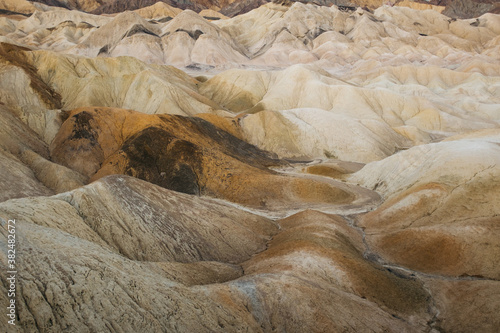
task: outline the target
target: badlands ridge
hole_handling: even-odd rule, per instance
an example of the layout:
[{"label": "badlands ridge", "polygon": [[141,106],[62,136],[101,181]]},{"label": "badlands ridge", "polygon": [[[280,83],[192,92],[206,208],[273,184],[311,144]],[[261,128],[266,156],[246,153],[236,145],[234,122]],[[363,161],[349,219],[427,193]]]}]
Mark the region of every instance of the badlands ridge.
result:
[{"label": "badlands ridge", "polygon": [[490,12],[471,19],[448,18],[430,5],[386,6],[371,9],[268,3],[247,13],[229,18],[207,4],[204,12],[178,9],[162,3],[113,15],[97,15],[35,2],[4,0],[0,20],[0,180],[1,264],[0,305],[7,307],[7,220],[16,219],[17,285],[15,327],[2,314],[0,328],[16,332],[497,332],[500,328],[500,148],[500,16]]}]

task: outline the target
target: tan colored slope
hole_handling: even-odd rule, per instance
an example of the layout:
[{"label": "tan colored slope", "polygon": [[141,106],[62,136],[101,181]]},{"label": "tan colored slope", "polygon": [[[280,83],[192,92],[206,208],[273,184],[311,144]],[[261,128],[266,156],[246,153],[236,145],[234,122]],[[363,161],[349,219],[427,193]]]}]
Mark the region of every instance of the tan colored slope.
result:
[{"label": "tan colored slope", "polygon": [[477,330],[493,332],[500,322],[490,316],[498,305],[499,282],[500,272],[495,264],[500,258],[498,204],[500,197],[498,180],[500,175],[499,162],[499,131],[491,129],[464,134],[447,139],[443,143],[415,147],[378,162],[370,163],[349,178],[384,193],[388,199],[374,211],[358,217],[355,223],[364,229],[366,243],[370,249],[368,255],[391,270],[419,276],[432,296],[434,306],[437,310],[434,327],[441,330],[471,332]]},{"label": "tan colored slope", "polygon": [[61,98],[40,76],[37,69],[29,59],[29,49],[24,48],[9,44],[0,43],[0,60],[2,80],[1,83],[2,102],[7,106],[24,114],[23,118],[27,116],[24,113],[30,109],[57,108],[61,107]]},{"label": "tan colored slope", "polygon": [[29,60],[26,54],[27,50],[16,46],[4,43],[0,45],[0,102],[8,109],[16,115],[19,121],[21,121],[37,134],[41,140],[47,144],[51,142],[58,130],[62,122],[59,116],[61,111],[57,109],[62,107],[61,100],[61,96],[50,87],[39,75],[37,69]]},{"label": "tan colored slope", "polygon": [[[420,282],[392,274],[376,264],[367,261],[363,256],[365,250],[360,233],[349,227],[344,219],[340,216],[328,215],[313,211],[305,211],[280,221],[281,232],[272,239],[267,250],[257,255],[243,265],[246,274],[251,276],[262,274],[284,274],[307,280],[313,278],[321,282],[332,284],[343,290],[378,304],[383,310],[404,318],[412,316],[424,318],[427,316],[427,295]],[[425,323],[419,322],[419,326]]]},{"label": "tan colored slope", "polygon": [[476,276],[499,280],[500,272],[494,263],[500,258],[500,245],[498,241],[498,201],[500,197],[498,182],[499,172],[499,161],[498,130],[495,141],[489,138],[464,139],[417,147],[405,151],[378,162],[368,164],[360,171],[349,178],[371,188],[375,188],[388,198],[383,205],[375,211],[360,218],[360,225],[365,228],[368,244],[386,260],[412,269],[434,274],[453,276]]},{"label": "tan colored slope", "polygon": [[31,150],[45,157],[49,157],[48,145],[41,140],[39,136],[16,116],[15,113],[4,106],[0,106],[1,113],[0,122],[1,129],[0,134],[0,148],[19,157],[24,150]]},{"label": "tan colored slope", "polygon": [[70,21],[76,24],[86,23],[96,27],[101,26],[112,20],[110,17],[98,16],[76,11],[72,11],[56,10],[58,11],[37,12],[35,13],[25,20],[19,23],[18,28],[20,30],[27,34],[34,32],[40,29],[51,29],[66,21]]},{"label": "tan colored slope", "polygon": [[[160,18],[169,17],[173,18],[182,12],[183,10],[169,5],[165,3],[161,2],[157,2],[156,4],[136,10],[134,11],[142,17],[148,19]],[[212,9],[202,9],[198,14],[202,17],[209,19],[226,19],[229,18],[219,12]]]},{"label": "tan colored slope", "polygon": [[[15,31],[18,21],[10,17],[8,18],[4,17],[0,17],[0,35],[2,36],[6,35]],[[4,41],[8,38],[4,37],[0,37]]]},{"label": "tan colored slope", "polygon": [[[119,107],[133,109],[146,113],[196,114],[203,112],[213,112],[217,105],[197,93],[196,81],[183,72],[172,67],[164,66],[149,66],[133,58],[98,58],[94,59],[60,55],[48,52],[37,52],[27,53],[31,63],[38,69],[38,75],[62,96],[62,106],[67,109],[91,105],[98,106]],[[148,89],[144,90],[145,85]]]},{"label": "tan colored slope", "polygon": [[466,73],[433,67],[396,66],[386,67],[355,68],[347,74],[331,74],[315,66],[307,65],[296,65],[281,71],[258,71],[230,70],[216,75],[200,84],[199,92],[229,111],[240,112],[239,122],[247,141],[285,157],[303,156],[316,157],[336,157],[347,160],[366,162],[384,158],[399,150],[459,133],[486,128],[498,128],[500,100],[495,97],[500,84],[496,76],[488,76],[478,73]]},{"label": "tan colored slope", "polygon": [[348,15],[341,14],[339,10],[322,7],[314,7],[308,6],[298,3],[294,3],[291,7],[287,7],[271,3],[263,6],[249,13],[238,16],[227,20],[214,22],[220,27],[229,34],[239,43],[246,48],[253,57],[261,56],[261,61],[265,61],[262,56],[266,51],[270,49],[279,36],[283,31],[287,32],[296,38],[307,39],[316,37],[315,34],[319,34],[320,27],[327,31],[332,29],[332,21],[337,18],[341,25]]},{"label": "tan colored slope", "polygon": [[19,198],[31,196],[47,196],[55,193],[39,182],[31,169],[25,165],[14,155],[7,151],[0,149],[0,166],[2,170],[2,176],[0,180],[0,185],[3,190],[0,199],[1,202],[14,198]]},{"label": "tan colored slope", "polygon": [[485,27],[493,31],[498,34],[500,31],[500,16],[488,13],[483,15],[482,15],[479,21],[481,26]]},{"label": "tan colored slope", "polygon": [[139,33],[143,33],[159,37],[160,29],[157,25],[150,23],[134,12],[125,12],[118,15],[108,22],[89,34],[87,38],[72,49],[70,53],[91,57],[95,57],[102,53],[107,53],[112,51],[123,38]]},{"label": "tan colored slope", "polygon": [[[34,13],[38,11],[42,11],[63,10],[62,8],[49,6],[39,2],[28,1],[24,0],[0,0],[0,10],[4,10],[10,12],[6,16],[13,19],[18,20],[25,18],[24,16],[29,16]],[[18,13],[23,15],[13,15],[10,13]]]},{"label": "tan colored slope", "polygon": [[[394,67],[381,70],[377,68],[356,69],[345,81],[341,76],[332,75],[315,66],[303,66],[295,65],[284,70],[265,73],[258,73],[233,70],[219,74],[201,85],[200,92],[230,110],[252,112],[263,110],[273,111],[300,108],[318,108],[362,119],[381,119],[394,128],[407,125],[426,131],[454,132],[497,126],[498,113],[495,105],[499,103],[490,93],[495,91],[500,83],[495,77],[490,78],[475,74],[467,75],[451,71],[428,68],[422,69],[411,66]],[[458,100],[458,96],[471,97],[465,100]],[[478,90],[470,90],[473,86]],[[479,111],[474,113],[470,109]]]},{"label": "tan colored slope", "polygon": [[[125,38],[108,26],[100,32],[109,35],[113,48],[92,59],[2,45],[0,71],[0,180],[1,184],[0,223],[13,217],[19,220],[19,297],[19,327],[60,331],[85,327],[92,331],[175,331],[192,332],[265,331],[309,332],[374,330],[383,332],[493,331],[498,327],[499,263],[499,126],[498,36],[496,15],[473,21],[448,21],[434,13],[419,14],[409,9],[386,8],[373,15],[360,11],[349,14],[327,8],[300,5],[284,10],[282,6],[270,5],[259,11],[264,18],[250,25],[256,14],[246,16],[237,24],[209,23],[188,11],[148,32],[133,27],[146,21],[134,15],[122,16]],[[289,157],[339,158],[370,163],[358,172],[341,170],[344,179],[382,192],[386,201],[367,214],[342,218],[307,210],[276,223],[206,197],[228,200],[272,216],[308,208],[337,209],[356,205],[357,192],[329,180],[273,172],[267,166],[292,167],[244,141]],[[78,43],[98,31],[99,27],[60,22],[52,27],[45,16],[34,15],[21,39],[26,44],[63,51],[65,46]],[[210,64],[237,66],[253,50],[261,65],[307,62],[311,55],[319,59],[318,66],[301,65],[282,70],[233,70],[197,80],[174,68],[147,64],[130,57],[108,57],[115,55],[135,55],[151,63],[175,60],[186,65],[199,61],[198,69]],[[310,173],[326,173],[342,163],[316,164]],[[1,21],[9,37],[21,36],[17,24]],[[260,28],[269,32],[265,45],[253,43],[252,33],[261,33]],[[5,224],[0,229],[0,248],[7,245]],[[140,112],[97,107],[88,105],[130,107]],[[7,301],[6,290],[0,290],[0,305]],[[160,114],[200,115],[197,119]],[[373,209],[374,200],[357,211]],[[58,109],[84,107],[67,113]],[[185,195],[164,188],[195,194]]]},{"label": "tan colored slope", "polygon": [[[467,57],[470,50],[463,47],[469,43],[479,48],[483,47],[485,42],[495,37],[491,30],[471,25],[471,22],[460,20],[448,22],[448,18],[434,11],[421,11],[400,7],[381,7],[373,14],[359,9],[351,14],[339,11],[336,7],[329,8],[309,6],[295,2],[290,8],[272,4],[263,6],[249,13],[224,21],[215,23],[226,31],[241,44],[246,47],[255,58],[252,63],[261,65],[266,64],[280,66],[305,61],[305,56],[292,56],[293,50],[306,52],[309,58],[309,62],[322,59],[330,66],[340,61],[354,63],[362,59],[380,59],[380,61],[387,61],[383,55],[404,47],[415,47],[419,40],[426,40],[426,36],[435,36],[438,41],[442,39],[458,56]],[[327,52],[313,49],[311,41],[326,32],[336,32],[346,36],[351,41],[358,43],[355,47],[345,44],[346,51],[341,53],[337,44],[337,50],[333,47]],[[423,45],[413,52],[420,54],[425,61],[437,61],[429,57]],[[442,52],[436,55],[443,60],[439,61],[444,65],[447,61],[454,62],[449,55]],[[271,63],[279,52],[287,49],[291,57],[287,58],[285,54],[275,63]],[[286,47],[280,46],[284,32],[289,35],[286,42]],[[411,54],[404,56],[412,62]],[[298,40],[304,45],[299,47]]]},{"label": "tan colored slope", "polygon": [[150,63],[169,64],[181,67],[200,65],[224,68],[248,65],[261,67],[270,66],[283,68],[292,64],[316,62],[327,69],[348,65],[367,66],[374,61],[388,66],[420,63],[452,68],[470,61],[482,53],[482,64],[489,65],[497,63],[494,40],[498,35],[498,25],[493,14],[487,14],[475,20],[453,20],[432,10],[416,10],[405,7],[380,7],[373,13],[359,9],[350,13],[342,11],[335,7],[319,7],[295,2],[291,7],[269,3],[249,13],[232,18],[209,22],[189,9],[174,15],[165,4],[158,4],[146,9],[141,9],[144,17],[156,16],[155,10],[175,18],[169,21],[148,22],[137,13],[125,12],[112,17],[106,17],[86,14],[74,11],[52,11],[45,13],[36,13],[31,17],[20,22],[18,28],[9,27],[3,33],[6,40],[19,42],[27,46],[89,56],[133,56]]},{"label": "tan colored slope", "polygon": [[[199,287],[189,288],[183,284],[214,283],[236,278],[241,275],[240,267],[222,262],[244,260],[264,246],[267,238],[275,232],[276,226],[268,220],[213,202],[169,191],[129,177],[111,177],[74,192],[57,197],[14,200],[0,205],[1,217],[17,221],[18,235],[25,240],[17,246],[27,255],[19,261],[18,292],[26,301],[19,303],[19,319],[16,324],[32,330],[42,325],[57,330],[67,327],[86,327],[98,331],[104,330],[110,322],[124,330],[167,330],[198,331],[220,329],[219,323],[231,322],[237,327],[257,327],[243,306],[223,305],[219,298],[200,294]],[[167,315],[174,305],[181,317],[173,322]],[[46,289],[40,292],[29,276],[46,285]],[[193,306],[205,309],[201,317],[192,313]],[[92,319],[82,315],[78,307],[87,307]],[[6,242],[5,228],[1,227],[0,243]],[[146,322],[139,319],[146,315],[150,319]],[[126,312],[129,319],[119,320]],[[219,313],[218,303],[225,309]],[[107,295],[103,303],[99,296]],[[53,271],[54,263],[59,269]],[[104,204],[102,208],[93,204]],[[221,262],[210,262],[213,258]],[[91,280],[93,287],[87,288]],[[227,310],[232,314],[223,314]]]},{"label": "tan colored slope", "polygon": [[60,110],[54,109],[61,106],[61,97],[46,84],[38,74],[36,69],[28,60],[25,49],[2,43],[0,47],[0,101],[2,105],[0,124],[2,160],[2,178],[4,190],[0,199],[4,201],[11,198],[39,195],[47,195],[67,191],[83,185],[88,180],[80,174],[49,161],[48,146],[55,136],[62,122],[60,115]]},{"label": "tan colored slope", "polygon": [[411,1],[407,0],[402,0],[404,1],[400,1],[395,4],[397,6],[408,7],[413,9],[422,10],[433,10],[442,13],[445,8],[445,6],[441,6],[428,4],[424,3]]},{"label": "tan colored slope", "polygon": [[0,201],[5,201],[9,199],[32,196],[44,196],[67,191],[84,185],[88,181],[85,177],[65,167],[49,161],[48,146],[33,129],[24,123],[10,110],[2,106],[0,121],[0,138],[1,172],[0,183],[2,190]]},{"label": "tan colored slope", "polygon": [[[274,328],[294,332],[321,332],[333,330],[363,331],[368,325],[372,330],[390,332],[424,332],[430,329],[453,329],[460,328],[488,330],[497,324],[495,307],[498,303],[498,281],[435,279],[388,269],[363,257],[365,249],[360,231],[350,228],[343,218],[308,210],[278,222],[282,230],[277,234],[277,225],[268,220],[210,200],[173,192],[130,177],[110,176],[77,190],[48,198],[29,198],[12,200],[0,204],[0,219],[14,219],[23,241],[18,244],[18,249],[27,255],[18,263],[18,293],[25,301],[19,303],[16,325],[34,330],[41,325],[58,331],[66,327],[87,327],[98,332],[111,325],[116,329],[131,331],[147,330],[185,332],[201,331],[222,332],[250,329],[256,332],[266,332]],[[6,229],[1,227],[0,243],[6,243]],[[85,308],[89,317],[80,315],[79,308]],[[266,251],[265,242],[274,235]],[[45,288],[39,289],[36,283],[44,284]]]},{"label": "tan colored slope", "polygon": [[[20,281],[18,294],[27,300],[19,304],[20,320],[16,322],[16,326],[36,331],[39,325],[57,331],[67,328],[83,327],[96,331],[107,330],[110,326],[127,331],[180,331],[187,332],[216,331],[223,332],[219,325],[230,325],[235,329],[242,329],[252,328],[257,331],[259,326],[245,310],[243,304],[233,307],[219,303],[217,297],[203,296],[199,287],[188,288],[175,282],[175,279],[188,282],[194,274],[207,275],[214,271],[222,275],[225,267],[203,267],[203,265],[171,265],[159,263],[142,263],[129,260],[98,245],[77,239],[61,231],[21,222],[18,227],[27,229],[25,239],[31,246],[24,251],[29,255],[22,264],[23,272],[18,275]],[[40,292],[32,277],[46,284],[47,288]],[[91,317],[81,316],[80,306],[86,308],[85,313]],[[193,313],[193,308],[204,309],[202,314]],[[176,277],[166,278],[166,272],[174,273]],[[58,271],[53,270],[54,263],[58,263]],[[93,287],[89,289],[87,283],[91,283]],[[2,317],[2,325],[7,325]]]},{"label": "tan colored slope", "polygon": [[[112,176],[73,191],[49,198],[24,199],[5,203],[3,213],[23,221],[36,221],[46,227],[61,229],[75,236],[100,245],[131,260],[158,262],[183,262],[214,261],[238,263],[249,258],[252,254],[263,249],[268,238],[276,232],[277,228],[271,221],[233,208],[203,199],[167,190],[130,177]],[[51,210],[61,211],[68,214],[69,223],[74,225],[64,225],[63,221],[46,214]],[[33,218],[23,207],[39,207],[41,216]],[[47,205],[51,209],[44,213],[43,205]],[[106,208],[106,204],[113,205]]]},{"label": "tan colored slope", "polygon": [[157,2],[156,4],[136,10],[135,11],[137,14],[146,19],[150,19],[168,17],[174,17],[183,11],[182,10],[168,5],[168,4],[161,2]]},{"label": "tan colored slope", "polygon": [[87,34],[85,39],[66,51],[70,53],[94,57],[98,56],[133,56],[149,63],[165,64],[165,63],[183,67],[194,64],[201,64],[215,66],[237,65],[248,61],[245,55],[245,51],[223,31],[192,11],[186,10],[176,14],[171,21],[161,22],[154,24],[143,19],[139,14],[132,12],[124,12],[113,18],[110,22]]},{"label": "tan colored slope", "polygon": [[52,162],[32,151],[27,150],[22,153],[21,158],[24,164],[28,166],[35,174],[37,179],[47,187],[56,193],[60,193],[70,191],[85,185],[88,181],[88,179],[79,173],[69,169],[61,165]]},{"label": "tan colored slope", "polygon": [[468,280],[456,281],[448,281],[444,279],[436,279],[428,282],[427,285],[431,291],[435,296],[434,300],[436,305],[441,310],[436,319],[436,328],[447,331],[454,331],[473,332],[477,330],[485,332],[495,332],[500,325],[500,321],[497,317],[491,315],[499,305],[500,287],[500,282],[496,281],[486,280],[466,281]]},{"label": "tan colored slope", "polygon": [[0,9],[7,10],[13,12],[26,14],[30,14],[34,12],[36,9],[30,2],[23,0],[1,0],[0,3]]},{"label": "tan colored slope", "polygon": [[433,35],[439,38],[446,38],[446,35],[452,38],[450,44],[455,47],[460,48],[458,42],[462,40],[479,43],[480,45],[495,37],[494,31],[481,25],[472,24],[474,20],[452,20],[445,16],[440,14],[435,11],[416,11],[409,8],[401,7],[381,7],[375,11],[375,15],[380,18],[389,23],[390,22],[407,31],[411,29],[415,30],[419,33],[423,33],[430,36]]},{"label": "tan colored slope", "polygon": [[71,11],[58,9],[49,11],[37,11],[28,18],[21,21],[16,25],[16,29],[5,34],[6,42],[14,43],[36,48],[48,49],[59,52],[64,52],[83,42],[90,34],[101,26],[112,20],[112,18],[88,14],[78,11]]},{"label": "tan colored slope", "polygon": [[319,109],[309,109],[308,108],[273,112],[264,111],[241,118],[240,122],[246,141],[251,143],[265,150],[276,152],[281,158],[306,157],[324,157],[364,163],[382,159],[393,154],[399,149],[411,145],[410,141],[397,133],[384,122],[375,120],[354,119],[348,116],[340,115]]},{"label": "tan colored slope", "polygon": [[[60,125],[59,111],[54,109],[64,108],[69,109],[89,105],[131,108],[146,113],[162,113],[183,114],[212,113],[220,107],[197,92],[197,81],[183,72],[172,67],[164,67],[149,66],[133,58],[106,59],[108,58],[88,59],[62,55],[44,51],[33,52],[10,44],[0,44],[0,101],[14,112],[49,145]],[[144,94],[143,86],[149,86],[148,90]]]},{"label": "tan colored slope", "polygon": [[[429,129],[429,124],[425,124],[427,117],[439,118],[441,122],[439,125],[434,125],[434,129],[446,127],[457,128],[453,131],[477,129],[483,127],[495,126],[499,119],[498,106],[500,99],[496,96],[500,85],[496,74],[486,73],[476,70],[469,70],[461,67],[459,71],[429,66],[423,68],[410,66],[395,66],[391,67],[374,68],[366,71],[358,70],[353,72],[346,79],[350,82],[367,87],[389,89],[398,94],[404,95],[417,96],[422,100],[418,101],[420,112],[404,123],[411,126],[415,126],[421,129]],[[477,123],[474,125],[470,124],[471,121]]]},{"label": "tan colored slope", "polygon": [[[481,170],[488,170],[495,171],[495,167],[498,162],[498,129],[490,131],[496,136],[479,137],[478,139],[468,139],[466,135],[461,139],[432,144],[417,146],[394,155],[381,161],[374,162],[367,165],[359,172],[352,177],[353,181],[359,182],[371,188],[377,187],[378,191],[386,197],[391,198],[405,190],[411,186],[422,185],[433,182],[439,178],[443,183],[453,187],[469,179]],[[445,175],[454,175],[449,178]]]},{"label": "tan colored slope", "polygon": [[0,186],[2,190],[0,194],[0,202],[10,199],[31,196],[43,196],[55,194],[55,193],[39,182],[34,172],[26,165],[22,162],[21,157],[22,151],[29,150],[35,151],[48,158],[48,147],[38,138],[34,132],[18,119],[12,111],[2,106],[0,110],[0,168],[2,177],[0,177]]},{"label": "tan colored slope", "polygon": [[189,40],[191,45],[186,51],[189,60],[187,64],[195,63],[211,65],[220,65],[231,64],[235,65],[247,62],[246,54],[246,50],[225,31],[214,24],[221,21],[209,22],[194,12],[187,10],[184,11],[162,27],[162,33],[163,39],[167,52],[173,52],[179,45],[179,39],[184,44]]},{"label": "tan colored slope", "polygon": [[267,92],[273,79],[273,73],[266,71],[247,71],[236,69],[232,69],[214,76],[208,80],[200,84],[199,90],[201,94],[212,100],[228,110],[235,112],[240,112],[248,110],[252,108],[263,99]]},{"label": "tan colored slope", "polygon": [[146,115],[132,111],[104,108],[85,108],[72,111],[50,147],[53,160],[95,180],[110,174],[125,174],[137,177],[170,189],[192,194],[201,194],[227,200],[250,207],[274,211],[298,209],[306,204],[337,204],[348,203],[354,200],[354,194],[325,182],[315,181],[283,175],[270,171],[265,167],[283,165],[283,161],[273,159],[269,154],[236,138],[201,119],[166,115]]},{"label": "tan colored slope", "polygon": [[[13,200],[0,204],[0,218],[5,219],[15,218],[17,227],[24,240],[17,246],[26,255],[19,263],[18,293],[25,301],[19,303],[17,325],[30,329],[42,326],[57,330],[67,327],[86,327],[99,332],[112,324],[117,330],[134,331],[225,332],[249,329],[261,333],[272,327],[285,329],[291,332],[319,332],[330,326],[361,328],[369,326],[388,331],[417,331],[426,315],[421,312],[424,293],[417,283],[374,269],[357,254],[360,238],[341,225],[339,220],[316,214],[296,217],[284,224],[289,229],[294,220],[299,226],[283,235],[290,241],[297,242],[290,234],[305,236],[315,229],[325,237],[322,243],[310,245],[321,252],[311,252],[312,259],[321,264],[327,254],[337,253],[340,260],[353,260],[402,294],[402,304],[410,304],[404,295],[412,295],[413,304],[392,311],[393,303],[381,309],[376,295],[372,298],[368,287],[365,300],[363,288],[347,291],[333,280],[325,280],[323,274],[305,261],[294,262],[298,270],[293,276],[284,269],[282,275],[266,272],[255,264],[263,258],[256,257],[247,265],[252,274],[242,277],[243,271],[239,265],[227,264],[225,260],[237,262],[264,248],[266,239],[277,231],[276,225],[270,221],[209,200],[172,192],[130,177],[111,176],[75,191],[52,197]],[[419,316],[410,323],[395,317],[394,313]],[[6,242],[6,229],[1,227],[0,243]],[[315,272],[301,278],[301,273],[312,268]],[[318,217],[327,224],[321,226],[313,223]],[[89,317],[81,315],[79,308],[85,308]],[[36,283],[41,283],[47,287],[39,290]]]},{"label": "tan colored slope", "polygon": [[207,19],[211,20],[228,19],[228,17],[224,15],[217,11],[210,9],[205,9],[201,11],[200,10],[199,15]]}]

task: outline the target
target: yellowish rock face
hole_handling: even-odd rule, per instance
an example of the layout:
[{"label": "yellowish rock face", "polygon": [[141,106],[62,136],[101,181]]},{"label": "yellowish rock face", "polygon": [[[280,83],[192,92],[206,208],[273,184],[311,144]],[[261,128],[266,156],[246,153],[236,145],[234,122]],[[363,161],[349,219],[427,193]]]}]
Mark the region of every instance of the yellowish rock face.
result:
[{"label": "yellowish rock face", "polygon": [[[16,307],[13,321],[22,331],[219,332],[491,332],[499,331],[500,262],[500,16],[491,13],[470,19],[451,19],[431,4],[403,1],[393,4],[353,2],[368,9],[293,3],[270,3],[230,19],[217,11],[231,2],[203,3],[204,11],[181,10],[161,2],[135,10],[101,16],[89,13],[119,6],[111,1],[66,1],[70,8],[85,8],[85,12],[20,1],[0,1],[0,178],[0,247],[3,254],[13,242],[8,220],[16,220]],[[8,272],[0,268],[0,304],[10,303]],[[484,6],[463,0],[442,12]],[[252,3],[238,1],[231,5],[234,11],[251,7]],[[10,317],[1,316],[0,327],[11,329]]]},{"label": "yellowish rock face", "polygon": [[[103,108],[81,109],[73,111],[63,125],[51,145],[51,157],[59,163],[77,171],[93,181],[112,174],[127,174],[170,189],[190,194],[205,195],[223,199],[254,208],[271,210],[296,209],[305,203],[320,204],[346,204],[354,198],[354,194],[324,182],[317,182],[297,177],[280,175],[267,169],[267,167],[284,165],[284,161],[274,159],[273,156],[252,146],[207,122],[199,118],[187,118],[169,115],[149,116],[132,111]],[[255,192],[245,191],[250,186],[255,188]]]}]

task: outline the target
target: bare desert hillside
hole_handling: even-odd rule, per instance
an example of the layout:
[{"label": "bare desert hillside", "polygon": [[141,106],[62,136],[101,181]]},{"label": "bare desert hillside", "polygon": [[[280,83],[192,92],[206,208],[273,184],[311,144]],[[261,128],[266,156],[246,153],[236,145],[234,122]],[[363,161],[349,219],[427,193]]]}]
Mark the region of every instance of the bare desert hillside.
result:
[{"label": "bare desert hillside", "polygon": [[383,3],[357,1],[324,4],[248,2],[185,2],[41,1],[0,1],[0,279],[0,303],[3,310],[14,304],[12,317],[1,314],[0,332],[499,332],[500,323],[500,15],[495,14],[497,2],[474,0]]}]

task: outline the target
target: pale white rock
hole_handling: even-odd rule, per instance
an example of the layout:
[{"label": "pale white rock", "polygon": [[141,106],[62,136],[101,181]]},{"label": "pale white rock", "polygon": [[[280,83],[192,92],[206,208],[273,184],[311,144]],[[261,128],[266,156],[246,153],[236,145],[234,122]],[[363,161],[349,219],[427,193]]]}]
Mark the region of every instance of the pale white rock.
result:
[{"label": "pale white rock", "polygon": [[343,34],[340,33],[336,31],[329,31],[321,34],[313,40],[313,48],[317,48],[322,45],[326,43],[349,43],[353,42],[347,37]]},{"label": "pale white rock", "polygon": [[79,11],[55,10],[53,11],[42,12],[38,11],[25,20],[18,23],[17,28],[27,34],[35,32],[40,29],[51,29],[56,27],[62,23],[68,21],[72,22],[76,25],[84,23],[97,27],[103,26],[113,20],[111,17],[101,16],[84,13]]},{"label": "pale white rock", "polygon": [[302,157],[323,157],[365,163],[372,161],[379,160],[391,155],[401,147],[411,145],[408,140],[391,129],[386,123],[376,120],[357,120],[345,115],[340,115],[320,109],[296,109],[276,112],[264,111],[241,118],[240,123],[247,141],[263,149],[277,153],[281,158]]},{"label": "pale white rock", "polygon": [[170,64],[181,67],[185,67],[193,63],[191,59],[191,53],[194,47],[196,41],[190,37],[188,33],[183,31],[179,31],[168,35],[162,38],[162,42],[164,53],[165,61]]},{"label": "pale white rock", "polygon": [[305,57],[310,57],[311,61],[318,60],[314,55],[309,55],[308,49],[302,42],[289,32],[284,30],[278,34],[273,42],[271,47],[266,49],[264,53],[253,59],[252,64],[268,66],[282,67],[284,65],[289,65],[293,63],[301,63],[300,59],[294,59],[294,55],[300,52],[305,55]]},{"label": "pale white rock", "polygon": [[211,22],[209,22],[201,17],[200,15],[190,10],[185,10],[180,13],[173,19],[167,23],[162,27],[162,35],[176,32],[182,30],[192,33],[194,35],[197,30],[201,33],[210,35],[214,36],[218,36],[225,35],[220,28]]},{"label": "pale white rock", "polygon": [[497,15],[489,13],[486,13],[479,18],[479,26],[485,27],[486,28],[492,31],[498,35],[499,33],[500,35],[500,17]]},{"label": "pale white rock", "polygon": [[213,22],[213,24],[217,26],[227,33],[233,39],[248,50],[249,55],[257,54],[275,38],[276,34],[269,29],[262,29],[270,24],[272,25],[277,21],[281,20],[285,14],[287,8],[271,3],[260,7],[248,13],[234,17],[228,20],[224,20]]},{"label": "pale white rock", "polygon": [[154,63],[155,64],[165,64],[164,53],[160,37],[147,34],[136,34],[129,37],[123,38],[109,53],[109,57],[130,56],[139,59],[148,64]]},{"label": "pale white rock", "polygon": [[[265,109],[265,112],[240,119],[240,124],[244,130],[246,139],[260,147],[278,153],[281,157],[302,156],[331,156],[359,162],[368,162],[384,158],[401,149],[405,149],[417,144],[424,144],[463,132],[491,128],[498,128],[500,119],[500,100],[496,97],[500,82],[497,77],[490,77],[477,73],[466,73],[433,67],[416,67],[409,65],[382,67],[375,60],[339,76],[333,75],[314,66],[292,66],[282,71],[255,71],[230,70],[214,76],[200,85],[200,93],[230,111],[254,114]],[[299,110],[294,116],[282,110],[304,109],[315,108],[321,116],[313,121],[302,119],[307,114],[309,118],[315,113],[310,110],[301,115]],[[337,136],[328,130],[328,124],[343,124],[335,127],[341,134]],[[320,121],[323,116],[327,121]]]},{"label": "pale white rock", "polygon": [[247,58],[242,54],[236,51],[230,44],[211,35],[203,34],[196,41],[191,54],[191,60],[195,63],[200,63],[215,66],[230,64],[236,65],[247,61]]},{"label": "pale white rock", "polygon": [[162,36],[170,35],[180,31],[188,33],[191,38],[197,42],[200,37],[209,38],[203,42],[204,44],[209,43],[205,46],[214,50],[220,54],[230,54],[228,61],[238,62],[236,63],[244,62],[246,54],[246,50],[225,31],[213,23],[215,22],[209,22],[194,12],[189,10],[185,10],[169,22],[162,27]]},{"label": "pale white rock", "polygon": [[[120,42],[124,38],[143,33],[150,34],[159,37],[161,34],[161,30],[158,26],[147,21],[134,12],[126,12],[121,13],[90,33],[86,39],[68,51],[73,54],[82,55],[90,57],[95,57],[101,54],[109,54]],[[147,48],[147,44],[143,46]]]},{"label": "pale white rock", "polygon": [[[481,53],[486,63],[494,63],[498,59],[497,45],[492,47],[492,42],[498,35],[498,22],[494,15],[487,14],[475,21],[471,20],[457,20],[453,21],[433,10],[416,10],[405,7],[380,7],[373,13],[359,9],[352,13],[344,12],[333,6],[329,8],[295,3],[289,7],[276,4],[267,4],[245,14],[229,19],[221,19],[210,22],[201,15],[216,15],[211,12],[199,15],[189,10],[182,11],[174,10],[164,3],[158,3],[150,7],[133,12],[119,14],[113,17],[92,15],[74,11],[58,10],[47,12],[37,12],[29,18],[20,21],[15,29],[10,23],[5,23],[2,34],[10,41],[16,41],[26,46],[88,56],[130,55],[147,62],[162,63],[179,66],[188,66],[193,64],[178,60],[184,54],[180,51],[174,51],[180,55],[171,57],[158,54],[164,43],[154,36],[161,38],[184,31],[196,42],[201,34],[209,37],[195,52],[196,62],[201,61],[200,65],[224,68],[248,65],[283,67],[296,63],[321,62],[321,67],[334,68],[338,63],[352,65],[364,60],[376,60],[386,65],[394,65],[393,53],[399,54],[400,62],[432,64],[453,69]],[[185,46],[185,40],[169,40],[166,54]],[[161,17],[174,17],[171,21],[155,20],[149,23],[146,19]],[[334,49],[338,41],[345,43],[340,51]],[[201,58],[199,48],[212,55]],[[317,53],[311,51],[324,45]],[[123,41],[134,36],[139,37]],[[189,60],[190,52],[185,58]]]},{"label": "pale white rock", "polygon": [[423,184],[434,182],[442,183],[452,187],[466,182],[478,173],[498,171],[500,163],[500,148],[496,142],[490,142],[486,139],[482,140],[471,140],[465,139],[417,146],[389,157],[383,160],[369,163],[360,171],[352,175],[349,179],[370,188],[375,188],[386,197],[392,197],[404,190]]}]

